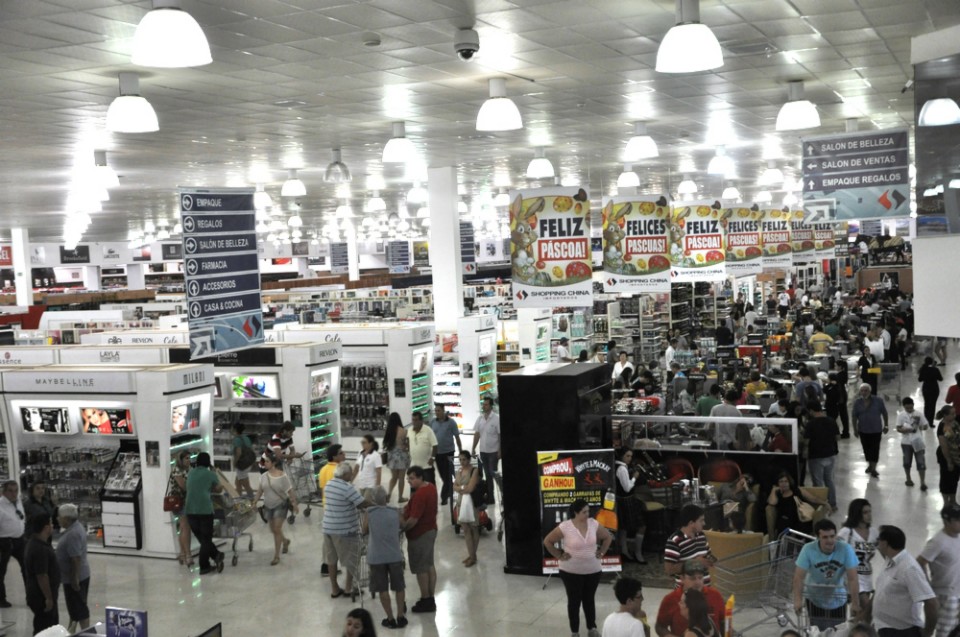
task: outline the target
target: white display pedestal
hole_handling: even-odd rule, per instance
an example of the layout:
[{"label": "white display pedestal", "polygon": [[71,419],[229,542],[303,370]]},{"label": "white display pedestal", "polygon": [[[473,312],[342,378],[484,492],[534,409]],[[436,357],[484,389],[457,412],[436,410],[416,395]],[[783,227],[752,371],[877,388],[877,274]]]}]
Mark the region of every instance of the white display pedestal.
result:
[{"label": "white display pedestal", "polygon": [[463,418],[462,431],[472,435],[474,425],[481,412],[481,400],[488,395],[495,396],[497,389],[497,370],[496,357],[497,335],[497,319],[493,314],[464,317],[458,320],[461,406]]}]

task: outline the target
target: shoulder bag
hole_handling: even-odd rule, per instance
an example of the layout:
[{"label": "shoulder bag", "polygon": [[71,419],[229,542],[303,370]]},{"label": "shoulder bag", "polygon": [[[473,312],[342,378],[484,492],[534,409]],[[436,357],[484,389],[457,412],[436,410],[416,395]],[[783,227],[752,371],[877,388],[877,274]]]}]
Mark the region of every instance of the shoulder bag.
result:
[{"label": "shoulder bag", "polygon": [[798,517],[801,522],[812,522],[815,512],[815,508],[810,504],[804,501],[796,495],[794,498],[796,505]]}]

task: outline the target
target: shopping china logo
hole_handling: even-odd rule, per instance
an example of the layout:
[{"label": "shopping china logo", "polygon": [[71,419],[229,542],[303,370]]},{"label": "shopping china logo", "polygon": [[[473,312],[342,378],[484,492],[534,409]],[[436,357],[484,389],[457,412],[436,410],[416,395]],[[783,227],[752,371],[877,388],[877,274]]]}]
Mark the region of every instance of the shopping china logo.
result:
[{"label": "shopping china logo", "polygon": [[528,294],[525,290],[520,290],[516,295],[517,299],[522,301],[527,299],[529,295]]}]

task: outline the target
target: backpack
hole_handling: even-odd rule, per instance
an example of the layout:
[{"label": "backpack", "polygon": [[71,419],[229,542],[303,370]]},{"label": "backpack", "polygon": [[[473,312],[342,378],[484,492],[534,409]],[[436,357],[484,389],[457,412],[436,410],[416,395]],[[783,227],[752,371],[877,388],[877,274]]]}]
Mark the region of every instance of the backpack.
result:
[{"label": "backpack", "polygon": [[241,449],[239,457],[236,463],[236,468],[240,470],[246,470],[252,467],[256,463],[257,457],[252,445],[244,445]]}]

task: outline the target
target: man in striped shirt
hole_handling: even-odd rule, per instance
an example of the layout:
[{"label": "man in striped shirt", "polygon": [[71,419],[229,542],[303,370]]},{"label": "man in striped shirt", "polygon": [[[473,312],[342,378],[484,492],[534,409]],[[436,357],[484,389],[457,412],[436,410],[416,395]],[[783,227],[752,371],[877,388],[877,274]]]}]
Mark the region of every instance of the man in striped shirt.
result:
[{"label": "man in striped shirt", "polygon": [[[664,565],[666,574],[674,576],[676,588],[681,585],[680,576],[684,562],[691,560],[699,561],[707,569],[715,560],[710,552],[709,546],[703,531],[705,520],[704,510],[700,507],[692,504],[683,507],[680,511],[678,517],[679,530],[668,539],[664,551]],[[704,585],[711,583],[708,573],[704,578]]]},{"label": "man in striped shirt", "polygon": [[[324,486],[324,512],[322,526],[324,537],[324,556],[332,586],[331,598],[337,598],[353,590],[354,577],[357,577],[360,523],[359,522],[359,510],[367,505],[360,493],[349,481],[352,477],[353,471],[349,463],[343,462],[337,465],[333,478]],[[347,570],[346,591],[341,588],[337,580],[337,561],[345,565]]]}]

